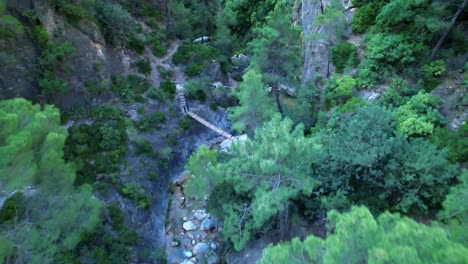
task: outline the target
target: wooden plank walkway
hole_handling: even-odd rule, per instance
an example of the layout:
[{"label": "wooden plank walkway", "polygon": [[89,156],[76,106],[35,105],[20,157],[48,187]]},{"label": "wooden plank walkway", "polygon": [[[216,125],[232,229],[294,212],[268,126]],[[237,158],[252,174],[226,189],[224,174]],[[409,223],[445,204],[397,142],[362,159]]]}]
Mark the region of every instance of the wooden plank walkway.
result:
[{"label": "wooden plank walkway", "polygon": [[228,139],[232,139],[233,137],[233,136],[226,132],[213,125],[204,119],[194,113],[189,111],[185,113],[190,116],[197,121],[210,129]]},{"label": "wooden plank walkway", "polygon": [[178,98],[180,108],[182,113],[186,114],[193,118],[195,120],[202,124],[206,127],[210,129],[228,139],[233,139],[232,135],[226,132],[215,126],[206,120],[202,118],[194,113],[190,111],[186,101],[185,96],[183,92],[179,90],[176,95],[177,100]]}]

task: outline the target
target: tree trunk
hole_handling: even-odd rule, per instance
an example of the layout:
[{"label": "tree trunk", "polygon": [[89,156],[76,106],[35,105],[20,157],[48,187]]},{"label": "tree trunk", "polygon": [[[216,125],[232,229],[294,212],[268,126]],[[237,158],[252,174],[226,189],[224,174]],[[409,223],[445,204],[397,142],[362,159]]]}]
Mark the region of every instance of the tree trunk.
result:
[{"label": "tree trunk", "polygon": [[450,25],[441,37],[436,45],[432,51],[431,56],[432,61],[437,55],[438,52],[446,38],[449,32],[450,32],[454,25],[457,19],[463,10],[468,1],[468,0],[464,0],[455,14],[452,18]]},{"label": "tree trunk", "polygon": [[279,96],[280,95],[279,90],[279,89],[277,86],[276,88],[274,88],[275,97],[278,109],[278,110],[281,114],[282,115],[283,115],[283,111],[281,105]]}]

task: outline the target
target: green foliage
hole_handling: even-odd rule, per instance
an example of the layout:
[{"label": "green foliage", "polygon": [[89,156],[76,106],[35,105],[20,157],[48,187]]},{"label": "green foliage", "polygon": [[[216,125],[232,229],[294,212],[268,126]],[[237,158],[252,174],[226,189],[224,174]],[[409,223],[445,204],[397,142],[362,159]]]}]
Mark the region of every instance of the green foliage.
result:
[{"label": "green foliage", "polygon": [[310,235],[303,242],[296,238],[290,242],[279,244],[275,246],[270,245],[263,253],[262,259],[257,263],[290,263],[294,264],[307,263],[436,263],[444,262],[457,263],[467,262],[468,249],[462,245],[451,240],[446,232],[439,227],[420,224],[408,218],[386,212],[375,219],[366,207],[353,207],[350,212],[341,214],[336,211],[332,211],[328,214],[329,232],[326,240]]},{"label": "green foliage", "polygon": [[203,72],[204,68],[201,64],[193,63],[192,63],[185,69],[185,73],[186,73],[188,77],[192,77],[200,75]]},{"label": "green foliage", "polygon": [[47,98],[53,98],[54,96],[61,95],[65,95],[68,90],[68,86],[66,82],[62,79],[57,77],[53,72],[49,71],[45,71],[42,77],[39,81],[39,86],[41,89],[41,93]]},{"label": "green foliage", "polygon": [[163,90],[160,88],[150,88],[147,93],[147,97],[152,98],[150,99],[156,100],[160,102],[163,102],[172,97],[172,96],[168,94]]},{"label": "green foliage", "polygon": [[[93,229],[97,222],[100,202],[92,198],[92,188],[88,185],[83,185],[78,189],[74,189],[73,184],[75,172],[72,166],[63,160],[63,149],[67,131],[60,126],[60,116],[57,109],[47,105],[43,109],[38,105],[34,105],[23,99],[0,101],[0,125],[3,129],[0,133],[0,181],[6,192],[18,191],[29,185],[36,186],[35,191],[18,200],[19,196],[12,197],[10,201],[20,205],[10,204],[6,207],[2,207],[1,214],[4,220],[11,220],[11,213],[7,211],[18,206],[23,207],[27,214],[13,222],[3,223],[1,232],[2,240],[2,247],[0,259],[18,259],[30,263],[54,263],[60,252],[73,250],[80,241],[83,233]],[[20,216],[23,209],[18,210]]]},{"label": "green foliage", "polygon": [[19,221],[23,219],[26,207],[25,209],[25,198],[22,192],[17,192],[7,199],[6,199],[3,204],[0,208],[0,224],[5,224],[9,221]]},{"label": "green foliage", "polygon": [[162,57],[166,55],[167,51],[167,50],[161,40],[161,39],[162,38],[157,35],[152,35],[149,39],[148,41],[152,47],[153,53],[156,57]]},{"label": "green foliage", "polygon": [[347,42],[343,42],[332,47],[331,52],[332,53],[331,58],[332,62],[336,69],[336,73],[343,73],[345,67],[350,67],[354,68],[358,66],[359,62],[359,59],[357,55],[357,47],[352,44]]},{"label": "green foliage", "polygon": [[76,186],[85,183],[93,183],[98,174],[110,174],[118,171],[119,167],[119,162],[125,154],[127,150],[127,144],[126,125],[124,119],[124,114],[122,110],[107,106],[98,106],[90,110],[89,114],[93,120],[93,124],[89,125],[84,124],[77,126],[72,126],[69,130],[69,136],[66,141],[65,150],[65,155],[66,159],[74,162],[76,166],[78,176],[75,181]]},{"label": "green foliage", "polygon": [[154,153],[153,148],[151,142],[145,139],[141,138],[137,138],[137,139],[133,141],[135,148],[134,153],[135,151],[135,155],[146,155],[150,157],[153,156]]},{"label": "green foliage", "polygon": [[41,89],[41,93],[48,99],[52,98],[56,95],[62,95],[66,93],[68,89],[68,85],[62,78],[58,77],[58,74],[66,75],[69,72],[66,72],[66,60],[75,53],[75,49],[70,43],[66,43],[62,45],[57,45],[50,43],[48,43],[46,48],[42,52],[40,56],[37,61],[41,75],[39,82],[39,86]]},{"label": "green foliage", "polygon": [[108,42],[112,45],[117,46],[125,46],[131,39],[136,33],[137,28],[131,16],[121,5],[112,3],[113,2],[107,1],[96,1],[96,8],[97,18],[102,28],[104,36]]},{"label": "green foliage", "polygon": [[362,7],[358,8],[353,17],[351,25],[352,31],[356,33],[363,33],[373,25],[375,21],[375,17],[377,16],[378,12],[371,4],[369,4]]},{"label": "green foliage", "polygon": [[184,91],[187,97],[188,98],[201,101],[201,102],[205,102],[207,93],[210,93],[211,86],[212,86],[209,80],[209,79],[202,78],[200,79],[193,79],[188,81],[184,86]]},{"label": "green foliage", "polygon": [[267,18],[267,21],[264,27],[255,29],[254,31],[256,38],[248,44],[253,52],[251,64],[259,69],[262,74],[264,79],[267,84],[277,87],[280,82],[295,83],[296,77],[301,66],[300,51],[300,33],[301,31],[299,27],[291,27],[291,11],[286,2],[278,1],[274,9]]},{"label": "green foliage", "polygon": [[166,121],[166,117],[164,113],[160,112],[156,112],[150,116],[144,115],[140,116],[140,121],[135,123],[135,127],[141,131],[146,132],[150,130],[151,129],[161,129],[161,127]]},{"label": "green foliage", "polygon": [[127,44],[126,45],[129,49],[140,55],[141,55],[144,53],[145,47],[145,41],[138,36],[134,35],[135,36],[131,36]]},{"label": "green foliage", "polygon": [[192,119],[189,116],[185,115],[178,121],[179,128],[183,129],[182,130],[182,131],[186,131],[189,130],[192,123]]},{"label": "green foliage", "polygon": [[[189,162],[188,168],[193,175],[188,181],[188,188],[191,193],[203,194],[202,190],[210,192],[209,201],[215,212],[221,212],[217,216],[221,218],[224,224],[223,235],[233,243],[236,250],[240,250],[264,225],[268,221],[274,220],[291,204],[292,200],[300,194],[311,195],[318,183],[309,175],[311,167],[308,161],[314,148],[311,141],[304,137],[302,124],[294,128],[290,119],[281,120],[280,116],[276,116],[256,131],[255,140],[248,140],[242,143],[234,142],[227,159],[225,161],[213,164],[214,156],[208,153],[206,149],[201,149]],[[197,193],[196,190],[201,187]]]},{"label": "green foliage", "polygon": [[143,59],[136,61],[134,64],[135,67],[137,67],[139,73],[140,73],[146,76],[150,75],[152,70],[150,63],[148,59]]},{"label": "green foliage", "polygon": [[252,70],[250,70],[243,77],[244,81],[233,91],[233,95],[239,100],[239,106],[228,109],[230,113],[230,118],[233,122],[232,128],[240,132],[244,131],[250,134],[264,122],[271,118],[274,112],[274,105],[268,96],[266,88],[262,81],[262,75]]},{"label": "green foliage", "polygon": [[352,97],[353,90],[354,90],[357,84],[356,80],[352,77],[348,75],[345,75],[340,78],[333,77],[326,87],[327,91],[326,97],[330,105],[339,105],[343,104]]},{"label": "green foliage", "polygon": [[160,85],[159,89],[163,91],[171,98],[175,95],[176,90],[176,86],[170,79],[166,79],[160,83]]},{"label": "green foliage", "polygon": [[121,188],[120,192],[123,196],[128,198],[136,203],[139,208],[143,209],[147,209],[150,207],[151,203],[151,195],[147,194],[143,188],[139,185],[135,183],[127,183]]},{"label": "green foliage", "polygon": [[58,11],[58,12],[62,14],[73,23],[78,23],[80,20],[88,15],[88,11],[82,6],[79,4],[72,2],[74,1],[58,0],[51,0],[52,4]]},{"label": "green foliage", "polygon": [[447,71],[444,60],[436,60],[422,66],[420,72],[420,74],[422,78],[422,82],[426,91],[430,92],[431,91],[438,85],[441,83],[441,78]]},{"label": "green foliage", "polygon": [[366,58],[371,61],[376,63],[379,66],[385,69],[376,69],[376,72],[385,72],[390,70],[384,68],[391,66],[398,70],[402,70],[407,65],[415,61],[415,54],[423,48],[415,43],[409,43],[403,36],[396,34],[385,34],[379,33],[366,36],[367,46],[365,54]]},{"label": "green foliage", "polygon": [[21,22],[12,16],[8,15],[4,15],[2,10],[0,10],[0,39],[4,40],[9,39],[13,39],[20,35],[24,33],[24,27]]},{"label": "green foliage", "polygon": [[448,228],[452,239],[461,243],[466,246],[468,245],[468,236],[466,230],[468,222],[468,199],[466,199],[468,191],[468,171],[464,170],[461,174],[459,178],[459,184],[451,188],[449,193],[443,203],[443,210],[439,211],[438,218],[448,224]]},{"label": "green foliage", "polygon": [[177,50],[172,57],[172,61],[177,65],[184,64],[190,67],[194,67],[189,71],[187,68],[186,73],[189,74],[189,73],[197,75],[197,72],[201,73],[203,69],[203,65],[204,65],[212,60],[219,58],[219,51],[209,46],[201,44],[184,44],[179,46]]},{"label": "green foliage", "polygon": [[339,190],[344,191],[351,200],[366,204],[374,209],[380,210],[391,209],[405,212],[410,211],[420,211],[424,212],[431,208],[436,208],[442,201],[455,175],[455,168],[446,161],[446,153],[437,149],[435,145],[423,139],[409,139],[396,133],[392,114],[374,105],[356,109],[354,115],[345,114],[334,118],[330,121],[327,128],[317,135],[316,141],[321,143],[321,152],[314,165],[314,175],[322,182],[321,195],[330,195]]},{"label": "green foliage", "polygon": [[398,125],[398,131],[409,136],[423,136],[432,134],[436,126],[441,124],[443,120],[437,110],[438,102],[438,98],[424,92],[420,92],[414,96],[405,104],[401,106],[394,111],[396,120]]},{"label": "green foliage", "polygon": [[442,148],[447,147],[448,151],[448,158],[450,162],[457,163],[455,162],[466,163],[468,160],[468,123],[465,122],[464,124],[460,126],[456,132],[453,132],[447,129],[441,128],[436,128],[434,133],[432,137],[433,141]]},{"label": "green foliage", "polygon": [[112,84],[110,90],[116,92],[122,100],[123,102],[128,103],[135,101],[142,101],[143,99],[142,94],[146,92],[150,87],[150,85],[146,79],[142,77],[134,75],[123,76],[121,75],[113,75],[112,78]]}]

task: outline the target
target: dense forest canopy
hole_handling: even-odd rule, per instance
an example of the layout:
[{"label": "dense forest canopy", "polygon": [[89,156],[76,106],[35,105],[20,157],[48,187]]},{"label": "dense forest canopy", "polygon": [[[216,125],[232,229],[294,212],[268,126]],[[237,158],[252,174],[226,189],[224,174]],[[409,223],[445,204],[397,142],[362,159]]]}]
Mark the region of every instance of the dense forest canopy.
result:
[{"label": "dense forest canopy", "polygon": [[[169,263],[171,247],[180,249],[185,264],[234,262],[232,255],[251,263],[468,263],[468,118],[467,9],[467,0],[107,0],[0,0],[0,263]],[[183,190],[182,206],[201,206],[222,224],[220,245],[194,237],[184,244],[175,239],[166,244],[164,235],[183,224],[169,218],[176,187]],[[186,110],[208,114],[210,120],[237,137],[209,147],[203,126],[185,114]],[[264,251],[247,261],[235,254],[260,248]],[[194,241],[207,243],[211,255],[196,253]],[[184,166],[187,172],[181,185],[171,183]],[[180,114],[181,96],[186,108]]]}]

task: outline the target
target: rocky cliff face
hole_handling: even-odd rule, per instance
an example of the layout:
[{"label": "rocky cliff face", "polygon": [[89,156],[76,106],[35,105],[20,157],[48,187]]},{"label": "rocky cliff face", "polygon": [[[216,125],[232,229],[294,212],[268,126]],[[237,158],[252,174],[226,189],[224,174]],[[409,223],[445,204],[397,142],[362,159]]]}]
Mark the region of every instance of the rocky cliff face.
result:
[{"label": "rocky cliff face", "polygon": [[[318,74],[324,77],[327,77],[334,73],[334,68],[330,61],[331,59],[330,48],[334,41],[332,38],[336,37],[336,27],[332,25],[328,26],[318,22],[318,17],[323,14],[327,6],[331,4],[331,0],[303,0],[301,8],[301,18],[303,30],[304,63],[303,65],[302,78],[303,84],[313,81],[314,77]],[[346,9],[350,4],[350,0],[341,0],[340,3]]]},{"label": "rocky cliff face", "polygon": [[[37,19],[57,44],[71,43],[76,50],[67,63],[69,75],[63,76],[68,85],[68,91],[65,95],[61,96],[54,102],[60,107],[65,109],[77,104],[90,103],[92,99],[87,92],[85,85],[86,81],[99,81],[103,79],[109,79],[111,75],[124,73],[128,68],[129,63],[125,55],[125,51],[113,49],[106,44],[98,26],[92,21],[84,19],[75,25],[71,24],[52,7],[47,0],[37,0],[33,1],[19,0],[9,6],[8,12],[17,18],[22,22],[26,22],[24,14],[31,11],[36,15]],[[41,52],[27,31],[16,38],[17,39],[6,44],[5,50],[9,51],[10,58],[16,58],[0,68],[0,99],[6,99],[16,97],[25,97],[35,100],[40,92],[38,86],[38,73],[36,64]]]}]

